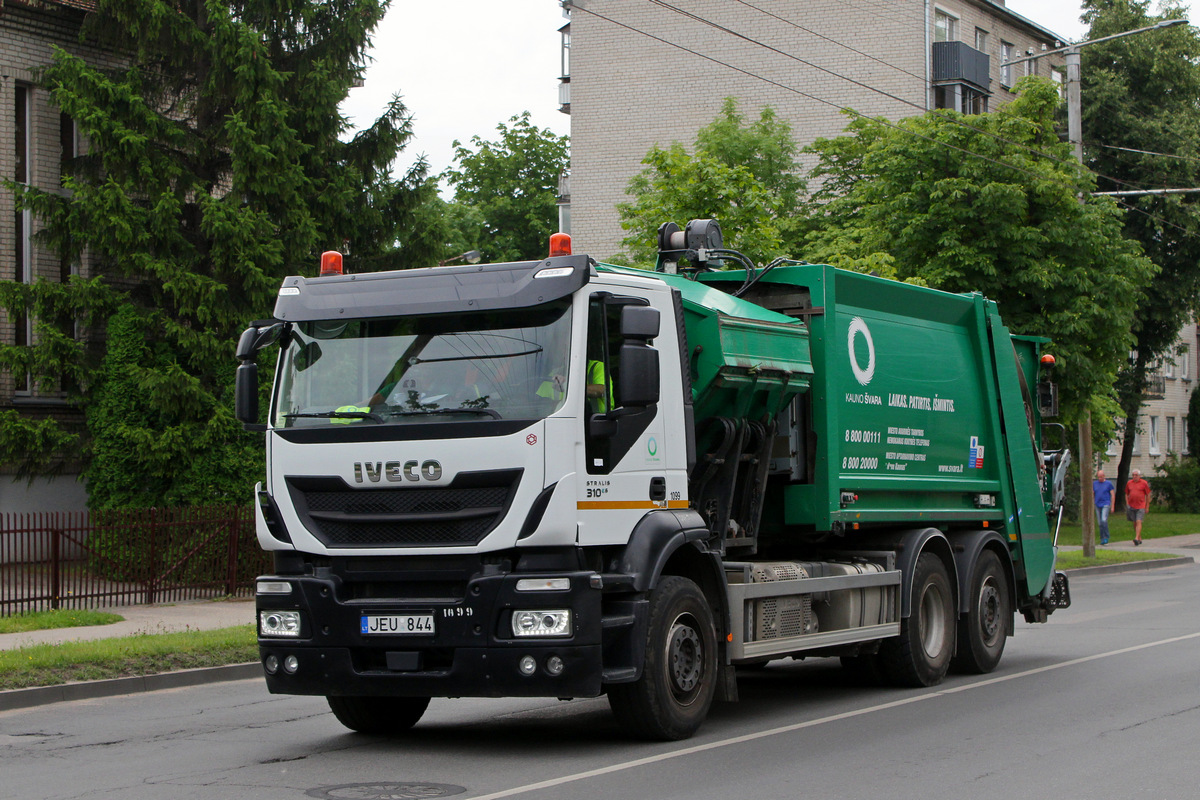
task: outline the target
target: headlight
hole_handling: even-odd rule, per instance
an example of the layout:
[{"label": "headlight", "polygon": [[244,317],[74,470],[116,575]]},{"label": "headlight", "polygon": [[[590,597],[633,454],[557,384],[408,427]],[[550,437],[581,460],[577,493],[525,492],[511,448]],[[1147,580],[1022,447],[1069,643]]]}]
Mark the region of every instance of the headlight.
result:
[{"label": "headlight", "polygon": [[295,610],[287,611],[268,611],[264,610],[259,612],[259,623],[260,635],[267,637],[279,637],[296,638],[300,637],[301,621],[300,611]]},{"label": "headlight", "polygon": [[568,608],[558,610],[519,610],[513,612],[512,621],[513,635],[517,637],[567,637],[572,635],[571,613]]}]

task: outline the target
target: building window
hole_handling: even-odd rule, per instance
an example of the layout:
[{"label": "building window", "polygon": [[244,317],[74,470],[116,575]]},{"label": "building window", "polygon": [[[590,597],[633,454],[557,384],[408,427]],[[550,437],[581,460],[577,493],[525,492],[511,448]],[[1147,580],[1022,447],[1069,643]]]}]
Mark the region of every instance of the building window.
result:
[{"label": "building window", "polygon": [[986,113],[988,109],[988,95],[961,83],[935,86],[935,108],[943,109],[951,109],[964,114],[979,114]]},{"label": "building window", "polygon": [[1159,455],[1161,451],[1159,447],[1159,429],[1160,425],[1158,416],[1150,416],[1149,444],[1149,451],[1150,455]]},{"label": "building window", "polygon": [[988,53],[989,37],[989,33],[983,29],[977,28],[975,30],[975,49],[983,53]]},{"label": "building window", "polygon": [[1000,47],[1000,59],[1002,65],[1000,71],[1000,82],[1003,87],[1010,87],[1013,85],[1012,72],[1012,66],[1005,63],[1015,58],[1015,50],[1013,44],[1001,40]]},{"label": "building window", "polygon": [[1184,380],[1190,380],[1189,371],[1189,351],[1185,350],[1180,355],[1180,364],[1179,377]]},{"label": "building window", "polygon": [[1170,357],[1167,357],[1162,364],[1163,375],[1168,378],[1175,378],[1174,363],[1174,359]]},{"label": "building window", "polygon": [[1133,446],[1131,451],[1133,455],[1139,455],[1141,452],[1141,437],[1139,433],[1135,431],[1133,435]]},{"label": "building window", "polygon": [[1066,98],[1066,73],[1061,67],[1051,67],[1050,75],[1057,88],[1060,99],[1065,102]]},{"label": "building window", "polygon": [[1175,417],[1166,417],[1165,449],[1168,454],[1175,452]]},{"label": "building window", "polygon": [[958,41],[958,19],[955,17],[941,10],[935,10],[934,31],[935,35],[934,39],[938,42],[951,42]]}]

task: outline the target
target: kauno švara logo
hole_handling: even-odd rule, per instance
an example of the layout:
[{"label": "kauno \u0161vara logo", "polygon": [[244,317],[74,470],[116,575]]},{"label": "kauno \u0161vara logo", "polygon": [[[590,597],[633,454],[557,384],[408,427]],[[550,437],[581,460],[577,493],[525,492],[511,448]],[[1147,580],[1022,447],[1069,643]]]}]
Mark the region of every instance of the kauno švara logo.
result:
[{"label": "kauno \u0161vara logo", "polygon": [[647,442],[648,454],[651,456],[655,456],[657,452],[658,446],[657,442],[655,437],[650,437]]},{"label": "kauno \u0161vara logo", "polygon": [[[864,320],[859,317],[854,317],[849,325],[847,346],[851,368],[857,381],[863,386],[867,386],[872,380],[876,364],[875,350],[872,337],[868,327]],[[866,350],[866,363],[865,367],[861,364],[859,355],[856,351],[856,335],[861,335],[864,341]]]}]

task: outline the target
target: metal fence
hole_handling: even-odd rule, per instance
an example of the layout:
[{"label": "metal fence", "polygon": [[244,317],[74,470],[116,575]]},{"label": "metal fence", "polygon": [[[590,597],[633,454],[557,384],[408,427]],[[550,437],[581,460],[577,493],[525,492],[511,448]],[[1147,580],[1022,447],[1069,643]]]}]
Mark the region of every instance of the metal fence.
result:
[{"label": "metal fence", "polygon": [[0,514],[0,615],[52,609],[89,609],[144,603],[173,602],[227,595],[251,595],[255,576],[271,571],[270,556],[259,549],[255,536],[253,509],[239,506],[212,506],[208,507],[58,513]]}]

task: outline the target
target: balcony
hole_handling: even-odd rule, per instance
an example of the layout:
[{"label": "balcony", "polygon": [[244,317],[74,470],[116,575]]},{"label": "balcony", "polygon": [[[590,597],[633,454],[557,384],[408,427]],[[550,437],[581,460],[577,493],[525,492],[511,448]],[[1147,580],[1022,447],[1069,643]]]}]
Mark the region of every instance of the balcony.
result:
[{"label": "balcony", "polygon": [[955,82],[960,83],[965,82],[985,92],[989,90],[990,78],[990,63],[989,56],[962,42],[935,42],[932,46],[932,79],[935,84]]},{"label": "balcony", "polygon": [[559,110],[563,113],[570,115],[571,92],[570,91],[570,79],[569,77],[560,79],[559,90]]},{"label": "balcony", "polygon": [[1147,382],[1142,394],[1144,400],[1160,400],[1165,398],[1166,380],[1165,375],[1159,374],[1147,376]]}]

